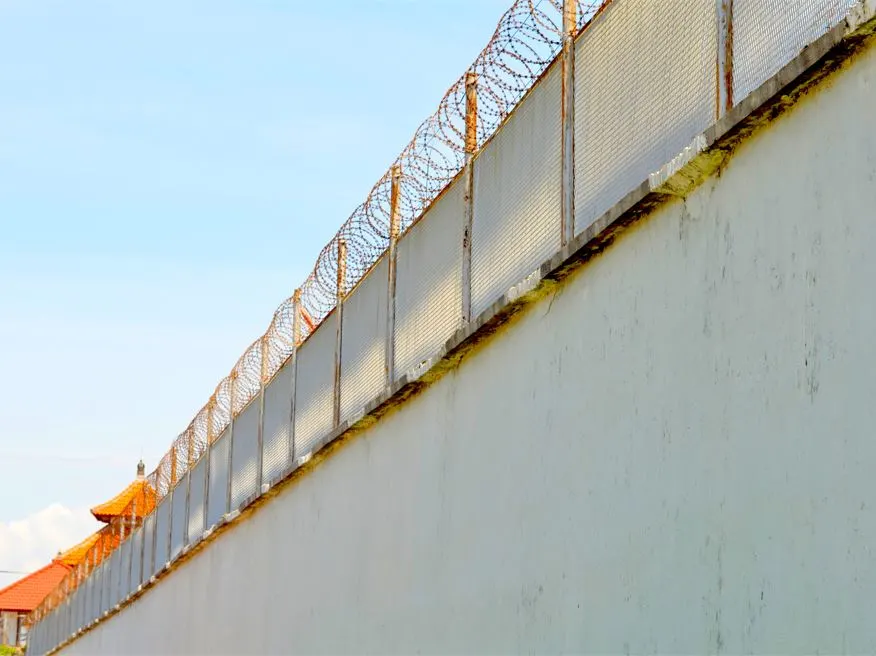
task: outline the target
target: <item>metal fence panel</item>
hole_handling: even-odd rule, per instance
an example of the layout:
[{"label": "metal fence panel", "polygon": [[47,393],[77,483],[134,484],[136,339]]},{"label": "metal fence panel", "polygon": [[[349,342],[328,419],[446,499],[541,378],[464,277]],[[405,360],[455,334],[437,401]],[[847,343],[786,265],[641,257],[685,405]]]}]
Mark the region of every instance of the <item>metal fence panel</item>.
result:
[{"label": "metal fence panel", "polygon": [[422,217],[400,239],[397,252],[396,313],[395,340],[395,369],[397,376],[403,375],[437,351],[462,325],[462,249],[464,218],[464,179],[458,178],[432,205]]},{"label": "metal fence panel", "polygon": [[775,74],[804,48],[841,22],[858,0],[735,0],[733,13],[734,79],[734,102],[739,102]]},{"label": "metal fence panel", "polygon": [[316,441],[328,434],[333,425],[334,352],[336,344],[337,312],[333,311],[299,348],[296,386],[295,423],[295,451],[297,456],[303,456],[311,451]]},{"label": "metal fence panel", "polygon": [[186,541],[190,545],[202,536],[205,526],[205,502],[206,482],[205,478],[207,458],[202,456],[191,471],[191,479],[189,491],[189,511]]},{"label": "metal fence panel", "polygon": [[119,603],[119,575],[121,572],[121,568],[119,565],[119,551],[117,548],[110,557],[110,578],[108,594],[109,592],[109,608],[115,608],[116,604]]},{"label": "metal fence panel", "polygon": [[153,574],[157,574],[169,561],[169,548],[171,507],[172,495],[166,495],[159,504],[156,510],[155,538],[154,557]]},{"label": "metal fence panel", "polygon": [[155,526],[155,512],[148,514],[144,521],[144,536],[143,561],[140,582],[142,584],[146,583],[151,577],[154,571],[154,548]]},{"label": "metal fence panel", "polygon": [[341,388],[341,421],[346,420],[381,392],[385,385],[386,373],[386,344],[388,281],[388,256],[384,255],[344,301],[343,326]]},{"label": "metal fence panel", "polygon": [[141,570],[143,551],[143,538],[144,530],[142,526],[133,533],[131,541],[132,542],[131,565],[129,576],[129,593],[135,592],[140,584]]},{"label": "metal fence panel", "polygon": [[289,463],[291,431],[292,378],[294,374],[294,368],[290,361],[278,372],[265,390],[265,398],[263,428],[263,477],[265,482],[273,482],[285,471]]},{"label": "metal fence panel", "polygon": [[130,593],[130,575],[132,548],[132,540],[128,538],[121,546],[119,550],[120,554],[119,563],[120,567],[119,586],[119,602],[124,601]]},{"label": "metal fence panel", "polygon": [[472,312],[475,317],[560,248],[561,242],[561,67],[555,63],[523,100],[475,159],[474,180],[474,211],[472,235]]},{"label": "metal fence panel", "polygon": [[258,477],[258,434],[260,415],[260,403],[257,396],[235,419],[233,424],[232,480],[231,510],[239,509],[245,500],[258,492],[260,484]]},{"label": "metal fence panel", "polygon": [[227,428],[212,445],[209,452],[210,462],[207,526],[212,527],[216,525],[227,511],[227,490],[229,470],[229,431]]},{"label": "metal fence panel", "polygon": [[73,631],[76,632],[84,626],[85,616],[85,604],[86,592],[85,581],[82,581],[80,585],[77,589],[74,595],[74,610]]},{"label": "metal fence panel", "polygon": [[61,621],[60,642],[62,642],[68,638],[70,634],[70,597],[67,597],[62,603],[59,608],[60,620]]},{"label": "metal fence panel", "polygon": [[683,4],[648,0],[615,0],[598,15],[577,40],[575,74],[575,197],[576,231],[580,232],[685,148],[715,120],[717,103],[717,0],[689,0]]},{"label": "metal fence panel", "polygon": [[182,550],[185,544],[185,538],[187,530],[186,519],[188,473],[180,479],[180,480],[174,489],[171,500],[171,535],[169,560],[171,561],[178,557]]},{"label": "metal fence panel", "polygon": [[90,577],[89,578],[91,582],[91,595],[89,605],[89,622],[96,620],[99,616],[100,612],[100,583],[102,579],[102,565],[101,565],[94,569]]},{"label": "metal fence panel", "polygon": [[111,566],[111,560],[108,558],[104,560],[104,567],[100,593],[101,595],[101,601],[100,614],[102,615],[108,611],[111,607],[110,591],[110,587],[112,575]]},{"label": "metal fence panel", "polygon": [[119,551],[117,548],[112,554],[109,561],[110,565],[109,588],[107,592],[109,596],[109,608],[115,608],[116,604],[119,603],[119,575],[121,572],[121,568],[119,565]]}]

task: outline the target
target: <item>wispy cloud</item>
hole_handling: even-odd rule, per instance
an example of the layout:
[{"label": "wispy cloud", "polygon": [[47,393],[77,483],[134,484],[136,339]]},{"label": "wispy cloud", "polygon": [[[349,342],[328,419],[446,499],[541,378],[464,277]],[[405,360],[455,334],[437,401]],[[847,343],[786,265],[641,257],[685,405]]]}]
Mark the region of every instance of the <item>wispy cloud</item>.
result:
[{"label": "wispy cloud", "polygon": [[[72,509],[57,503],[49,506],[20,520],[8,522],[0,522],[0,570],[20,571],[29,572],[48,564],[57,553],[73,546],[99,528],[100,524],[92,517],[86,508]],[[18,579],[21,575],[7,574],[0,574],[0,588]]]}]

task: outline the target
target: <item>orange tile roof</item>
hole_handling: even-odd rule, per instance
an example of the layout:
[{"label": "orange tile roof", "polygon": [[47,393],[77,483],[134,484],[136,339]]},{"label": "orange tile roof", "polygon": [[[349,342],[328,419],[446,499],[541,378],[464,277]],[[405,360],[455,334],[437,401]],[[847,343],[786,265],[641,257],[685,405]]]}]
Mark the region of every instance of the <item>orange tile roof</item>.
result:
[{"label": "orange tile roof", "polygon": [[31,612],[45,599],[47,595],[57,587],[70,570],[69,566],[57,561],[54,561],[48,565],[19,580],[0,591],[0,611]]},{"label": "orange tile roof", "polygon": [[100,536],[99,530],[78,544],[59,555],[54,560],[74,568],[80,564],[84,560],[92,546],[97,542]]},{"label": "orange tile roof", "polygon": [[101,522],[108,523],[125,512],[129,507],[132,500],[140,494],[139,499],[146,499],[139,504],[146,507],[137,509],[137,515],[143,517],[154,509],[155,503],[155,492],[145,479],[137,479],[130,484],[121,492],[112,499],[91,509],[93,516]]}]

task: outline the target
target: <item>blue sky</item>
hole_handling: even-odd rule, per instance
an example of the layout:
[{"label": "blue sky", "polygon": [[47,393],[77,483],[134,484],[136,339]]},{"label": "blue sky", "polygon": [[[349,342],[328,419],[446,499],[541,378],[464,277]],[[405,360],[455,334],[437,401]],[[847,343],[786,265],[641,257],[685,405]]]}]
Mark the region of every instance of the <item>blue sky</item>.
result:
[{"label": "blue sky", "polygon": [[242,0],[123,2],[116,0],[0,0],[0,211],[0,473],[0,569],[26,568],[93,529],[84,509],[111,496],[131,480],[141,454],[150,471],[245,347],[265,329],[276,306],[305,278],[317,254],[488,39],[511,0],[336,0],[329,2]]}]

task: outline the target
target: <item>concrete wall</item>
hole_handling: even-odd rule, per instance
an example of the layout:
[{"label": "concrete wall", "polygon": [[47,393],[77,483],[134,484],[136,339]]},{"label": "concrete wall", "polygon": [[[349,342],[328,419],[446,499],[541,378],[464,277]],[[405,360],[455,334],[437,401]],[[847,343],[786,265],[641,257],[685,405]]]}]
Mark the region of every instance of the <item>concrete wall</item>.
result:
[{"label": "concrete wall", "polygon": [[660,208],[470,356],[454,371],[367,430],[122,611],[63,650],[63,655],[102,654],[646,652],[683,653],[872,652],[876,647],[874,546],[876,542],[876,403],[876,301],[876,134],[872,131],[876,92],[876,51],[872,50],[739,149],[722,172],[683,199]]}]

